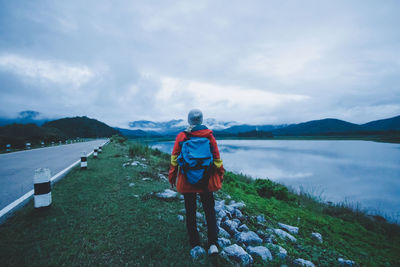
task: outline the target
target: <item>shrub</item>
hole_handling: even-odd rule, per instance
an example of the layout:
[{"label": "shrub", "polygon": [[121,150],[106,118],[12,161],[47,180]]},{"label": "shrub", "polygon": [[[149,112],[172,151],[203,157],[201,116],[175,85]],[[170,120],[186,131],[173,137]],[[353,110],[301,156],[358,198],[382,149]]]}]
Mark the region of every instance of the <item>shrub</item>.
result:
[{"label": "shrub", "polygon": [[288,189],[284,186],[273,182],[271,180],[265,179],[257,179],[255,182],[255,187],[257,192],[259,196],[263,197],[268,198],[274,197],[279,200],[289,200],[289,193]]},{"label": "shrub", "polygon": [[151,148],[150,148],[146,145],[135,142],[129,146],[128,155],[132,158],[136,156],[141,156],[146,157],[150,155],[151,155]]},{"label": "shrub", "polygon": [[112,141],[110,142],[120,143],[118,144],[123,144],[127,139],[123,136],[121,136],[116,134],[112,136],[110,140]]}]

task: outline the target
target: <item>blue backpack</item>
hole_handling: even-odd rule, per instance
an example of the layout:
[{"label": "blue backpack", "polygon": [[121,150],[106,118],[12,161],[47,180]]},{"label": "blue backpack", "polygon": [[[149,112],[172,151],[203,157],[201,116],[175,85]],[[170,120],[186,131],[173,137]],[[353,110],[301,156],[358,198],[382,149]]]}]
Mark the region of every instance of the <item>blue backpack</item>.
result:
[{"label": "blue backpack", "polygon": [[182,143],[181,152],[177,159],[179,165],[183,173],[186,177],[188,182],[193,185],[204,188],[207,190],[211,167],[213,160],[212,152],[211,151],[210,142],[207,138],[203,137],[194,137],[185,132],[188,139]]}]

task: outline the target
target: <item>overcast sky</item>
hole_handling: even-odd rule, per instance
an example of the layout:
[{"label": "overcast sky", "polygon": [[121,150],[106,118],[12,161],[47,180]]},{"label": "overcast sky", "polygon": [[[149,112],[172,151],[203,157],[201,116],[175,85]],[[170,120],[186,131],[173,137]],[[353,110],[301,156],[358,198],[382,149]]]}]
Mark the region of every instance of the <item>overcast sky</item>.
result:
[{"label": "overcast sky", "polygon": [[359,123],[400,115],[400,1],[348,1],[214,1],[16,1],[0,0],[0,115],[11,116],[22,110],[36,110],[49,117],[80,116],[84,115],[101,120],[113,126],[126,126],[129,121],[144,119],[156,121],[185,118],[190,108],[201,108],[206,118],[256,124],[269,124],[292,123],[332,117]]}]

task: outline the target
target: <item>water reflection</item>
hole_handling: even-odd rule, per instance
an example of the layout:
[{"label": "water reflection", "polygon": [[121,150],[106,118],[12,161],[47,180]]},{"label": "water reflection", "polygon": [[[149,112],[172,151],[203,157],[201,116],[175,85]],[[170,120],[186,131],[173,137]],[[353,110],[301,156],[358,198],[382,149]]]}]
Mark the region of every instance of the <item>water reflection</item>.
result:
[{"label": "water reflection", "polygon": [[[364,207],[372,211],[378,210],[392,217],[400,215],[400,145],[362,141],[291,141],[253,140],[222,140],[218,142],[225,169],[259,178],[266,178],[283,183],[297,190],[302,189],[314,195],[322,197],[324,201],[359,203]],[[161,150],[170,153],[174,142],[165,142],[154,145]]]}]

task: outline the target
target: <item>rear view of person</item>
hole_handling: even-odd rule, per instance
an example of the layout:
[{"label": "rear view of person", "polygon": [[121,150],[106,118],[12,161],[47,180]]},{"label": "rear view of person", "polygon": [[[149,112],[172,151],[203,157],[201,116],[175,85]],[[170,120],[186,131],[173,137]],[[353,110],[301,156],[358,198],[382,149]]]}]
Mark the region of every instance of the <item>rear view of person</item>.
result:
[{"label": "rear view of person", "polygon": [[177,135],[171,157],[171,164],[168,177],[172,188],[176,185],[177,191],[184,195],[186,214],[186,224],[190,242],[192,248],[191,253],[202,248],[200,246],[199,234],[197,230],[196,215],[197,206],[196,201],[197,194],[199,194],[206,217],[208,232],[208,254],[218,253],[217,242],[218,229],[216,222],[215,205],[213,192],[218,191],[222,186],[224,171],[216,141],[211,130],[202,124],[203,118],[202,112],[197,109],[189,111],[188,118],[189,126],[185,131],[181,132]]}]

